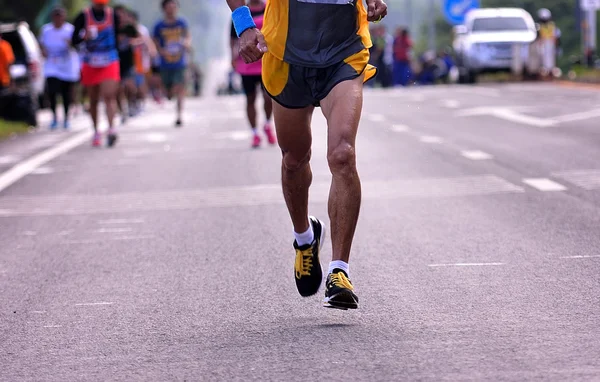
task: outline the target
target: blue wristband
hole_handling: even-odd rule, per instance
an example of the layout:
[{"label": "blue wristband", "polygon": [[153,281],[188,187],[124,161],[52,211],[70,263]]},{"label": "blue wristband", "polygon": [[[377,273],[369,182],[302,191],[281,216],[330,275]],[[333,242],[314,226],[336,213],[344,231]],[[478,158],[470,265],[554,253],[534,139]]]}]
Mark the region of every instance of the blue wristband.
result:
[{"label": "blue wristband", "polygon": [[248,6],[243,6],[236,9],[232,12],[232,18],[234,27],[239,38],[241,34],[248,29],[252,28],[256,28],[256,26],[251,15],[250,10]]}]

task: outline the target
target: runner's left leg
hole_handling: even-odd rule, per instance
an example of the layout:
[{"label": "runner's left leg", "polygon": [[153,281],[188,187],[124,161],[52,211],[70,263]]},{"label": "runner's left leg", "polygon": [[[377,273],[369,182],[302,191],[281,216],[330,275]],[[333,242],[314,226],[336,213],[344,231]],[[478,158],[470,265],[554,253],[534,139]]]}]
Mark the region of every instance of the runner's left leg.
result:
[{"label": "runner's left leg", "polygon": [[108,145],[113,146],[117,139],[117,135],[116,131],[114,127],[114,119],[116,115],[117,111],[117,97],[119,89],[119,82],[111,79],[102,82],[100,86],[100,92],[103,99],[105,103],[108,122],[109,127],[108,136]]},{"label": "runner's left leg", "polygon": [[330,170],[332,174],[332,183],[330,191],[328,207],[330,219],[332,245],[333,253],[327,276],[324,306],[329,308],[346,309],[356,309],[358,305],[358,300],[351,282],[348,262],[360,210],[361,200],[361,183],[356,167],[356,154],[355,143],[361,114],[363,99],[363,74],[355,79],[344,81],[335,86],[325,99],[321,102],[321,106],[328,123],[328,144],[327,157]]}]

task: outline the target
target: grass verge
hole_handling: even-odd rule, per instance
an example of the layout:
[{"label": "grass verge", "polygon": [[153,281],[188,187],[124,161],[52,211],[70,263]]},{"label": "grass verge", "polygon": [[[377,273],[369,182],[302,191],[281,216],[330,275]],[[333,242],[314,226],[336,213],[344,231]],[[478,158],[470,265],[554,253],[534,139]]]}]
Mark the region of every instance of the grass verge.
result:
[{"label": "grass verge", "polygon": [[28,125],[24,123],[7,121],[0,119],[0,140],[2,140],[12,136],[12,135],[25,133],[29,131]]}]

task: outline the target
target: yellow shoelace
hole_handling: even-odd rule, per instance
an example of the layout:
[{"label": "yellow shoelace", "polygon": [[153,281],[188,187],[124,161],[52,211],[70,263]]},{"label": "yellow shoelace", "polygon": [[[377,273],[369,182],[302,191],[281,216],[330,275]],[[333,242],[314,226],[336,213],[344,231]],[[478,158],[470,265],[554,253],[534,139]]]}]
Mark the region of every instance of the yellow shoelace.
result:
[{"label": "yellow shoelace", "polygon": [[299,250],[296,250],[295,270],[296,274],[296,278],[299,279],[304,276],[310,276],[310,272],[314,263],[312,263],[313,259],[312,248],[303,251]]},{"label": "yellow shoelace", "polygon": [[353,291],[353,287],[349,279],[341,272],[337,272],[339,273],[332,273],[330,276],[331,283],[338,287],[345,288]]}]

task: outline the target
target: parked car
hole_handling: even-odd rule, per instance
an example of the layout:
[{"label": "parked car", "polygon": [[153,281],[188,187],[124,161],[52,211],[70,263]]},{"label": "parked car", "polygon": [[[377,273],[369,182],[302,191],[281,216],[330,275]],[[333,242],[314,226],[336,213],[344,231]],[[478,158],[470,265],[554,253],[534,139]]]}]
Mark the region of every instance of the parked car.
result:
[{"label": "parked car", "polygon": [[43,72],[43,55],[39,44],[34,34],[26,22],[15,22],[13,23],[0,23],[0,31],[2,38],[10,44],[14,52],[15,62],[10,68],[12,84],[9,93],[2,95],[4,106],[3,114],[6,119],[21,120],[26,122],[33,126],[37,126],[36,113],[39,105],[39,101],[43,96],[45,89],[45,84]]},{"label": "parked car", "polygon": [[499,72],[510,72],[513,65],[514,54],[520,54],[523,62],[527,59],[528,47],[536,38],[536,29],[534,20],[528,12],[519,8],[483,8],[469,11],[465,18],[465,23],[454,28],[454,38],[453,45],[459,70],[459,83],[473,83],[477,81],[477,74]]}]

